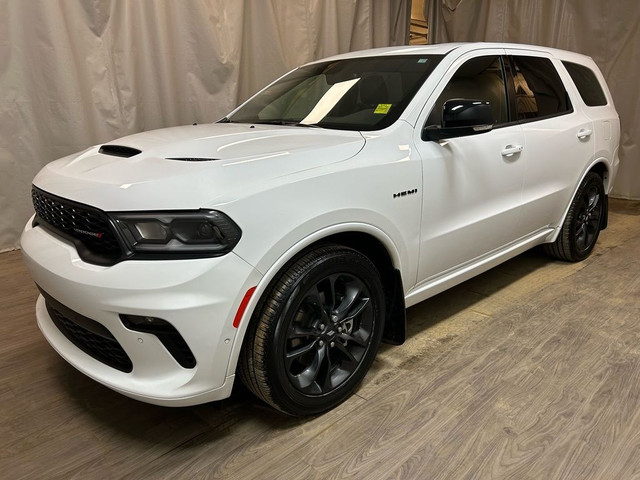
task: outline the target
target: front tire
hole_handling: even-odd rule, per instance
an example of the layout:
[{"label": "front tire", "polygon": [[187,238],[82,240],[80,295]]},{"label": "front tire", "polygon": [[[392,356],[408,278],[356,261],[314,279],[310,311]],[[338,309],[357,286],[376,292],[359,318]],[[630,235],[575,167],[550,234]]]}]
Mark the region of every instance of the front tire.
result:
[{"label": "front tire", "polygon": [[381,279],[377,269],[369,259],[357,251],[345,247],[330,245],[308,252],[289,265],[271,285],[256,310],[246,336],[240,359],[239,372],[241,379],[253,393],[274,407],[288,414],[299,416],[316,414],[332,408],[348,398],[365,376],[376,354],[383,333],[385,305]]},{"label": "front tire", "polygon": [[545,253],[565,261],[576,262],[586,259],[592,251],[598,238],[603,220],[605,195],[602,179],[598,174],[591,172],[585,176],[571,204],[559,235],[555,242],[544,245]]}]

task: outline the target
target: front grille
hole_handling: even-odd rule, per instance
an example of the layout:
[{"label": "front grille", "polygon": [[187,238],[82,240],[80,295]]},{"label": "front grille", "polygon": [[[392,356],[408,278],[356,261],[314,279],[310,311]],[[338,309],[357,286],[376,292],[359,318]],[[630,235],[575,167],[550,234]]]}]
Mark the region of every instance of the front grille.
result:
[{"label": "front grille", "polygon": [[132,362],[124,350],[110,332],[102,324],[83,316],[63,305],[41,290],[46,302],[46,308],[52,320],[61,333],[77,347],[87,354],[99,361],[117,370],[128,373],[133,370]]},{"label": "front grille", "polygon": [[81,258],[88,262],[103,265],[112,265],[122,257],[123,253],[112,225],[105,212],[90,206],[71,201],[48,193],[33,186],[32,191],[32,199],[36,215],[33,225],[40,225],[66,238],[74,243]]}]

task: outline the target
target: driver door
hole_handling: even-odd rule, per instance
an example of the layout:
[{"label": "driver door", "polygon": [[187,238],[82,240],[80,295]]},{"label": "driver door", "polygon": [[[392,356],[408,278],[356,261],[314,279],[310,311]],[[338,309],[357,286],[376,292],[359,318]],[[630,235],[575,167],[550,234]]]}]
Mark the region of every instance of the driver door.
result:
[{"label": "driver door", "polygon": [[511,121],[507,93],[507,82],[501,50],[492,55],[467,55],[452,66],[432,108],[425,112],[419,126],[440,125],[444,101],[457,98],[490,101],[494,119],[493,129],[489,132],[439,141],[416,140],[423,167],[423,199],[418,278],[418,284],[430,281],[478,260],[514,241],[524,234],[520,218],[524,173],[525,145],[522,127]]}]

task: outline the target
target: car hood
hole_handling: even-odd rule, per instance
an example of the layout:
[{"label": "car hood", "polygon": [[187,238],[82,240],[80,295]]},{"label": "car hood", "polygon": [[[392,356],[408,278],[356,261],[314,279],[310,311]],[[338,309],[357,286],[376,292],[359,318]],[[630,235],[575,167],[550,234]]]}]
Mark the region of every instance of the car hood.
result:
[{"label": "car hood", "polygon": [[288,182],[287,177],[351,158],[363,148],[365,140],[359,132],[318,129],[318,128],[219,123],[168,128],[145,132],[125,137],[52,162],[43,168],[33,181],[36,186],[50,193],[109,211],[207,208],[226,203],[257,190],[268,188],[275,182]]}]

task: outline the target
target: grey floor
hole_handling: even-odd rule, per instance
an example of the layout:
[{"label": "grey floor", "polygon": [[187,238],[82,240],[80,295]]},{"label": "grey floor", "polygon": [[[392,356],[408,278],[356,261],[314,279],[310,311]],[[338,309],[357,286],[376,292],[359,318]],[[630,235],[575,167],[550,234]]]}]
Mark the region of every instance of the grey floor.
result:
[{"label": "grey floor", "polygon": [[410,336],[401,347],[383,346],[371,371],[356,395],[333,411],[313,419],[295,419],[279,415],[252,398],[243,388],[237,388],[230,400],[196,407],[175,409],[152,406],[127,399],[86,378],[59,358],[39,333],[33,316],[36,293],[17,252],[0,254],[0,477],[9,479],[58,478],[208,478],[273,479],[303,478],[414,479],[510,478],[519,479],[640,479],[640,202],[613,201],[609,228],[603,233],[593,256],[578,265],[554,261],[535,250],[408,310]]}]

